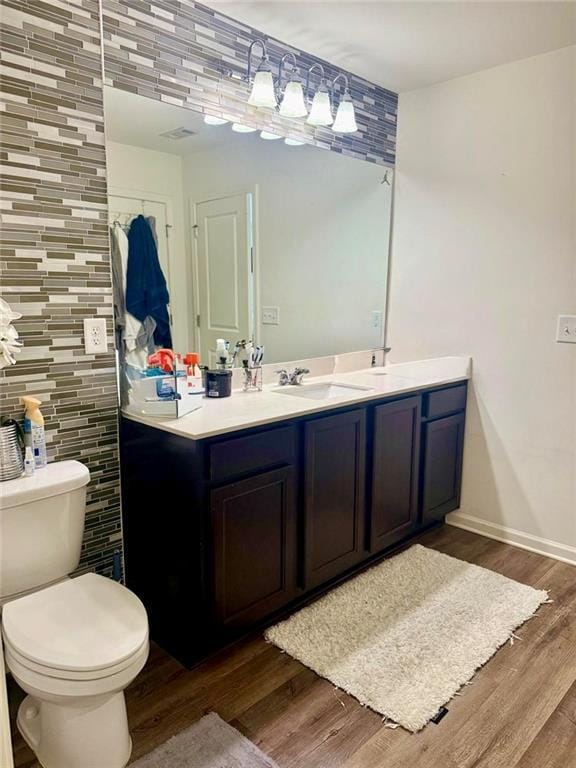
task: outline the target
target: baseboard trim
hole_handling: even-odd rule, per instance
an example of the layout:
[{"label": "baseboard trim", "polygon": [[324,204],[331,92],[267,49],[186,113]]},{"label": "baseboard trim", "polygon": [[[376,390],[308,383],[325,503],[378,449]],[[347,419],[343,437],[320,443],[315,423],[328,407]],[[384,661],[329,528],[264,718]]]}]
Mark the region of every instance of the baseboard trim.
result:
[{"label": "baseboard trim", "polygon": [[450,525],[508,544],[567,563],[571,565],[576,565],[576,547],[566,545],[541,537],[536,536],[502,525],[486,521],[469,514],[457,511],[447,515],[446,522]]}]

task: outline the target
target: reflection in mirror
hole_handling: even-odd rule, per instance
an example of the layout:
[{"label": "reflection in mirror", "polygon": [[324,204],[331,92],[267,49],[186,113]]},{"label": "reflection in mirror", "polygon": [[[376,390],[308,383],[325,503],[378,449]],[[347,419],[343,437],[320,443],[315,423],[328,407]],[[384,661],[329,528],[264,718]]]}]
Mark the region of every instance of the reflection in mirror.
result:
[{"label": "reflection in mirror", "polygon": [[[231,348],[243,338],[265,347],[265,362],[279,362],[381,347],[383,342],[390,215],[392,189],[383,167],[308,145],[291,145],[270,133],[266,141],[258,132],[238,133],[229,125],[207,125],[198,112],[106,87],[105,98],[110,222],[117,234],[120,248],[126,250],[128,239],[138,238],[142,249],[153,240],[156,247],[158,270],[153,270],[145,259],[127,266],[124,252],[124,290],[130,307],[146,311],[137,301],[150,300],[162,316],[163,276],[169,296],[170,328],[163,328],[163,319],[156,317],[155,329],[144,329],[146,343],[129,350],[127,362],[140,365],[150,351],[171,341],[176,351],[198,353],[202,363],[212,366],[217,362],[217,339],[230,340]],[[128,333],[138,335],[139,314]]]}]

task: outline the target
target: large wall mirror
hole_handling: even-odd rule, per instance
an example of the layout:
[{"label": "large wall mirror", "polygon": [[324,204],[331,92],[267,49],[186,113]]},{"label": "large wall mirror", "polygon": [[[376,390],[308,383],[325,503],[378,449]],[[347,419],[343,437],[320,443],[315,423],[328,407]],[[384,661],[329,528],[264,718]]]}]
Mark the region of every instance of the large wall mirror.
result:
[{"label": "large wall mirror", "polygon": [[[110,223],[118,238],[116,244],[125,250],[134,220],[145,220],[152,229],[161,269],[168,288],[170,334],[156,330],[156,345],[170,341],[177,352],[199,352],[202,363],[213,364],[217,338],[226,338],[233,345],[240,339],[252,339],[265,347],[265,362],[280,362],[381,347],[383,343],[392,188],[391,172],[380,166],[308,145],[288,145],[282,137],[263,139],[259,132],[243,133],[232,130],[231,125],[208,125],[197,112],[109,87],[105,88],[105,105]],[[134,266],[124,274],[124,280],[135,281],[140,273]],[[134,298],[133,286],[123,286]]]}]

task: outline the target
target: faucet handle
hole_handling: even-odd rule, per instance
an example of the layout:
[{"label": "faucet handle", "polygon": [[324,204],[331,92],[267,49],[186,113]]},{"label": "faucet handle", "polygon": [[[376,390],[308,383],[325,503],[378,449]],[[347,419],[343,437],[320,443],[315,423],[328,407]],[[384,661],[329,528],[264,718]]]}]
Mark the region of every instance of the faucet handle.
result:
[{"label": "faucet handle", "polygon": [[274,372],[278,375],[279,375],[279,385],[282,386],[286,385],[290,382],[290,378],[286,369],[281,369]]},{"label": "faucet handle", "polygon": [[302,380],[304,375],[310,372],[309,368],[297,367],[293,371],[289,376],[289,380],[290,384],[294,385],[298,385],[302,384]]}]

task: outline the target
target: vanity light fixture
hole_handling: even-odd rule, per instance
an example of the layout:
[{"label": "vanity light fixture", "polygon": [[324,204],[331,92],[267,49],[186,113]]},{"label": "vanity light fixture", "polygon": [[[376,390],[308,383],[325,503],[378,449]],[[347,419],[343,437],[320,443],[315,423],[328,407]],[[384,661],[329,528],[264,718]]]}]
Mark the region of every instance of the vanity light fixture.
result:
[{"label": "vanity light fixture", "polygon": [[[248,72],[247,74],[248,82],[252,84],[251,92],[248,100],[248,104],[255,107],[263,109],[277,109],[277,103],[273,79],[266,46],[265,42],[260,38],[258,38],[250,44],[248,55]],[[258,45],[262,50],[261,60],[257,70],[252,81],[252,56],[254,47]]]},{"label": "vanity light fixture", "polygon": [[[348,75],[341,73],[329,84],[324,67],[321,63],[315,63],[307,71],[304,90],[298,74],[296,56],[291,52],[284,54],[280,61],[277,89],[272,74],[266,43],[262,38],[256,38],[249,44],[247,78],[251,90],[247,104],[262,109],[278,110],[281,116],[292,118],[306,118],[306,123],[313,127],[331,127],[334,132],[340,134],[355,133],[358,129]],[[311,88],[311,77],[315,72],[319,75],[320,81],[313,94],[312,101],[308,101]],[[257,45],[261,50],[261,58],[257,69],[253,75],[253,52]],[[333,106],[335,102],[335,87],[341,82],[342,91],[334,119]],[[255,130],[235,123],[231,128],[237,132],[251,132]],[[213,125],[225,124],[224,118],[210,118],[206,116],[205,121]],[[269,131],[263,130],[260,134],[263,139],[282,138]],[[296,146],[306,142],[286,141],[289,146]],[[285,74],[285,67],[289,60],[291,65],[290,71]]]},{"label": "vanity light fixture", "polygon": [[226,125],[229,121],[223,118],[218,117],[210,115],[204,115],[204,123],[208,125],[215,126]]},{"label": "vanity light fixture", "polygon": [[[308,110],[305,103],[303,87],[297,75],[297,65],[295,55],[289,52],[282,57],[279,67],[278,92],[280,103],[279,113],[283,116],[295,118],[307,116]],[[287,59],[292,59],[293,68],[285,87],[282,96],[282,84],[284,67]]]},{"label": "vanity light fixture", "polygon": [[280,135],[269,131],[263,130],[260,133],[260,138],[266,140],[277,140],[282,138]]},{"label": "vanity light fixture", "polygon": [[334,89],[337,83],[341,78],[344,82],[344,91],[338,106],[335,119],[332,128],[333,132],[346,134],[356,132],[358,128],[355,117],[355,111],[349,88],[349,80],[346,74],[341,73],[333,81],[331,90],[332,94],[332,98],[334,101]]},{"label": "vanity light fixture", "polygon": [[306,142],[296,139],[288,137],[284,139],[284,143],[289,146],[301,146],[305,144]]},{"label": "vanity light fixture", "polygon": [[306,93],[308,93],[311,73],[315,70],[319,70],[321,77],[321,81],[313,98],[309,115],[306,122],[310,125],[317,127],[331,125],[333,122],[331,100],[325,73],[324,67],[318,63],[309,68],[307,75],[306,86]]},{"label": "vanity light fixture", "polygon": [[238,123],[232,123],[232,131],[239,133],[253,133],[258,129]]}]

